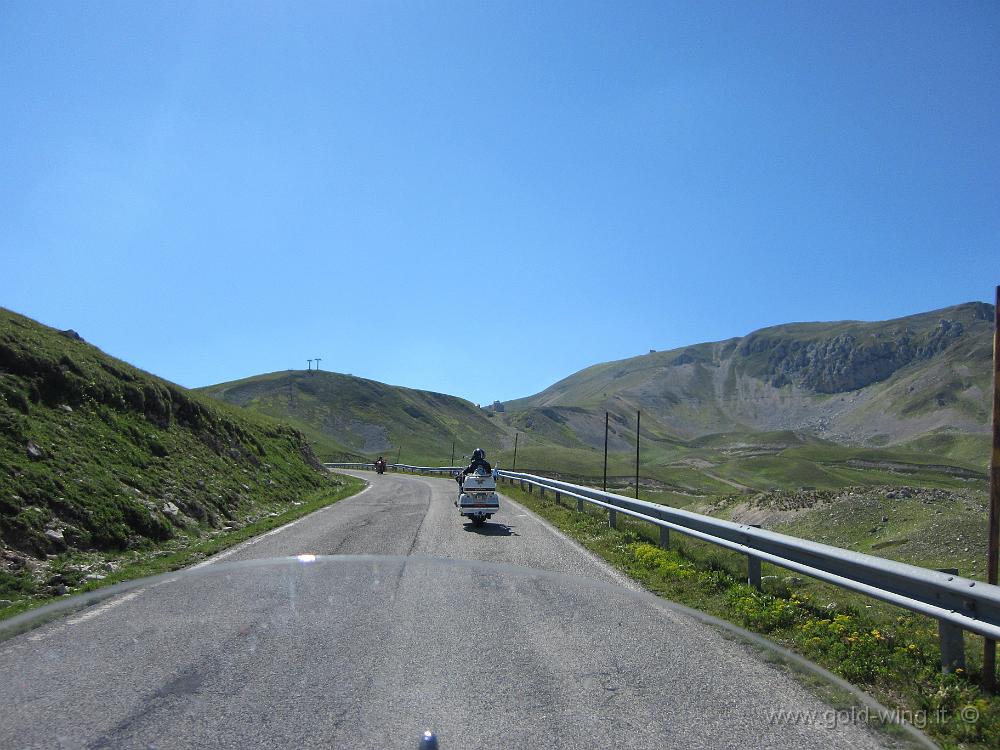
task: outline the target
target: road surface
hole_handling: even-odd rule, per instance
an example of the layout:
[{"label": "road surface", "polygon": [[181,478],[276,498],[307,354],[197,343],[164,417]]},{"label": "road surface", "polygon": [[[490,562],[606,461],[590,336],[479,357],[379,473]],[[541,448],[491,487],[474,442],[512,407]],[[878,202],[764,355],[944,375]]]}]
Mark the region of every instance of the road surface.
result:
[{"label": "road surface", "polygon": [[[372,486],[353,497],[221,554],[191,573],[133,590],[0,644],[0,747],[167,748],[415,748],[425,727],[436,730],[442,748],[876,748],[881,740],[862,726],[837,722],[830,708],[745,644],[639,591],[609,566],[511,501],[481,530],[461,521],[453,505],[453,480],[363,473]],[[249,561],[305,554],[303,558],[264,564]],[[777,719],[780,711],[800,712],[798,720]],[[308,556],[345,556],[326,561]]]}]

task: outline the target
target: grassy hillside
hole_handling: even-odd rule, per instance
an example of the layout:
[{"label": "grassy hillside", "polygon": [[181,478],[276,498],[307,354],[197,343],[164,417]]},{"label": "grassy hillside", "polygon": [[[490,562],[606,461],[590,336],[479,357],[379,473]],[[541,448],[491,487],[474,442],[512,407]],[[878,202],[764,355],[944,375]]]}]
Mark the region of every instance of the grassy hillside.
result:
[{"label": "grassy hillside", "polygon": [[214,402],[108,356],[70,332],[60,332],[0,308],[0,568],[0,609],[22,597],[58,594],[80,582],[82,574],[52,573],[74,555],[121,555],[131,551],[156,550],[179,539],[192,540],[225,533],[301,502],[300,497],[333,488],[302,434],[289,426]]},{"label": "grassy hillside", "polygon": [[394,460],[398,454],[403,462],[440,464],[450,461],[453,441],[458,455],[468,454],[478,445],[491,454],[510,440],[506,429],[490,414],[468,401],[443,394],[393,386],[353,376],[321,371],[284,371],[198,389],[206,396],[259,413],[290,421],[306,433],[323,460],[337,460],[343,457],[385,455]]},{"label": "grassy hillside", "polygon": [[[887,487],[916,485],[958,490],[985,488],[984,455],[974,450],[978,443],[959,442],[953,456],[916,445],[881,447],[846,446],[792,431],[761,433],[719,433],[685,443],[674,440],[659,440],[643,428],[640,447],[640,489],[644,498],[677,506],[704,501],[714,496],[775,490],[831,490],[858,486]],[[518,470],[552,473],[593,486],[601,486],[603,470],[603,450],[583,445],[569,446],[557,445],[528,431],[520,434],[517,462]],[[634,415],[629,429],[619,430],[618,440],[630,446],[610,453],[608,465],[609,487],[634,491],[635,423]],[[503,450],[498,457],[505,467],[513,465],[512,450]]]}]

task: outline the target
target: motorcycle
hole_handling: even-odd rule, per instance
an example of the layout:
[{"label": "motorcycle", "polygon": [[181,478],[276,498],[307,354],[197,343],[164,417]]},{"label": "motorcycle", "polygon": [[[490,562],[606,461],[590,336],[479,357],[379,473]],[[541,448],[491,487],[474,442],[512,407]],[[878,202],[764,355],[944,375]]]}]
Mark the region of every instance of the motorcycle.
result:
[{"label": "motorcycle", "polygon": [[384,474],[386,467],[386,463],[384,459],[378,459],[374,464],[377,474]]},{"label": "motorcycle", "polygon": [[496,469],[490,474],[480,468],[470,475],[456,474],[456,480],[459,485],[459,497],[454,501],[460,512],[460,516],[467,517],[471,520],[474,526],[480,526],[494,514],[499,512],[499,498],[496,491]]}]

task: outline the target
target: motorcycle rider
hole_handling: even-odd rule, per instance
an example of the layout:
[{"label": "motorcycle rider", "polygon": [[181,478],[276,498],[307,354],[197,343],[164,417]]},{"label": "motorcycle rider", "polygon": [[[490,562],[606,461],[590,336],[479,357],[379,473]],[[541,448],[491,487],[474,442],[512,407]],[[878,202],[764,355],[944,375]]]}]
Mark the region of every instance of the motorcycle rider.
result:
[{"label": "motorcycle rider", "polygon": [[478,469],[482,469],[486,474],[490,474],[492,470],[490,463],[485,460],[485,453],[483,449],[478,448],[473,451],[472,460],[469,466],[456,474],[455,479],[461,489],[464,484],[465,476],[473,473]]},{"label": "motorcycle rider", "polygon": [[[485,451],[479,447],[472,452],[472,460],[469,466],[455,475],[455,479],[459,487],[459,496],[464,490],[464,482],[467,475],[473,474],[480,469],[487,475],[492,474],[492,466],[485,458]],[[457,507],[460,500],[456,498],[454,503]],[[483,519],[481,517],[477,523],[481,523]]]},{"label": "motorcycle rider", "polygon": [[472,461],[468,467],[463,470],[462,475],[468,475],[474,473],[477,469],[481,469],[489,475],[492,471],[492,467],[490,463],[485,460],[485,453],[483,449],[478,448],[473,451],[472,457]]}]

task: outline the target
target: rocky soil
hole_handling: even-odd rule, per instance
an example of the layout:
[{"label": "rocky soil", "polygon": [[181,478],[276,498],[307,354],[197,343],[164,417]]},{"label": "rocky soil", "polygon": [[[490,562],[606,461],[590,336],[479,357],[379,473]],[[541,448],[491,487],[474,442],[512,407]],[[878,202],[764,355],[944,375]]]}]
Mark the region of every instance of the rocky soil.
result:
[{"label": "rocky soil", "polygon": [[727,496],[701,506],[695,510],[741,523],[759,524],[764,528],[841,547],[924,566],[958,568],[962,574],[977,576],[984,571],[986,539],[987,497],[983,490],[956,490],[920,487],[852,487],[839,490],[768,491],[749,495]]}]

